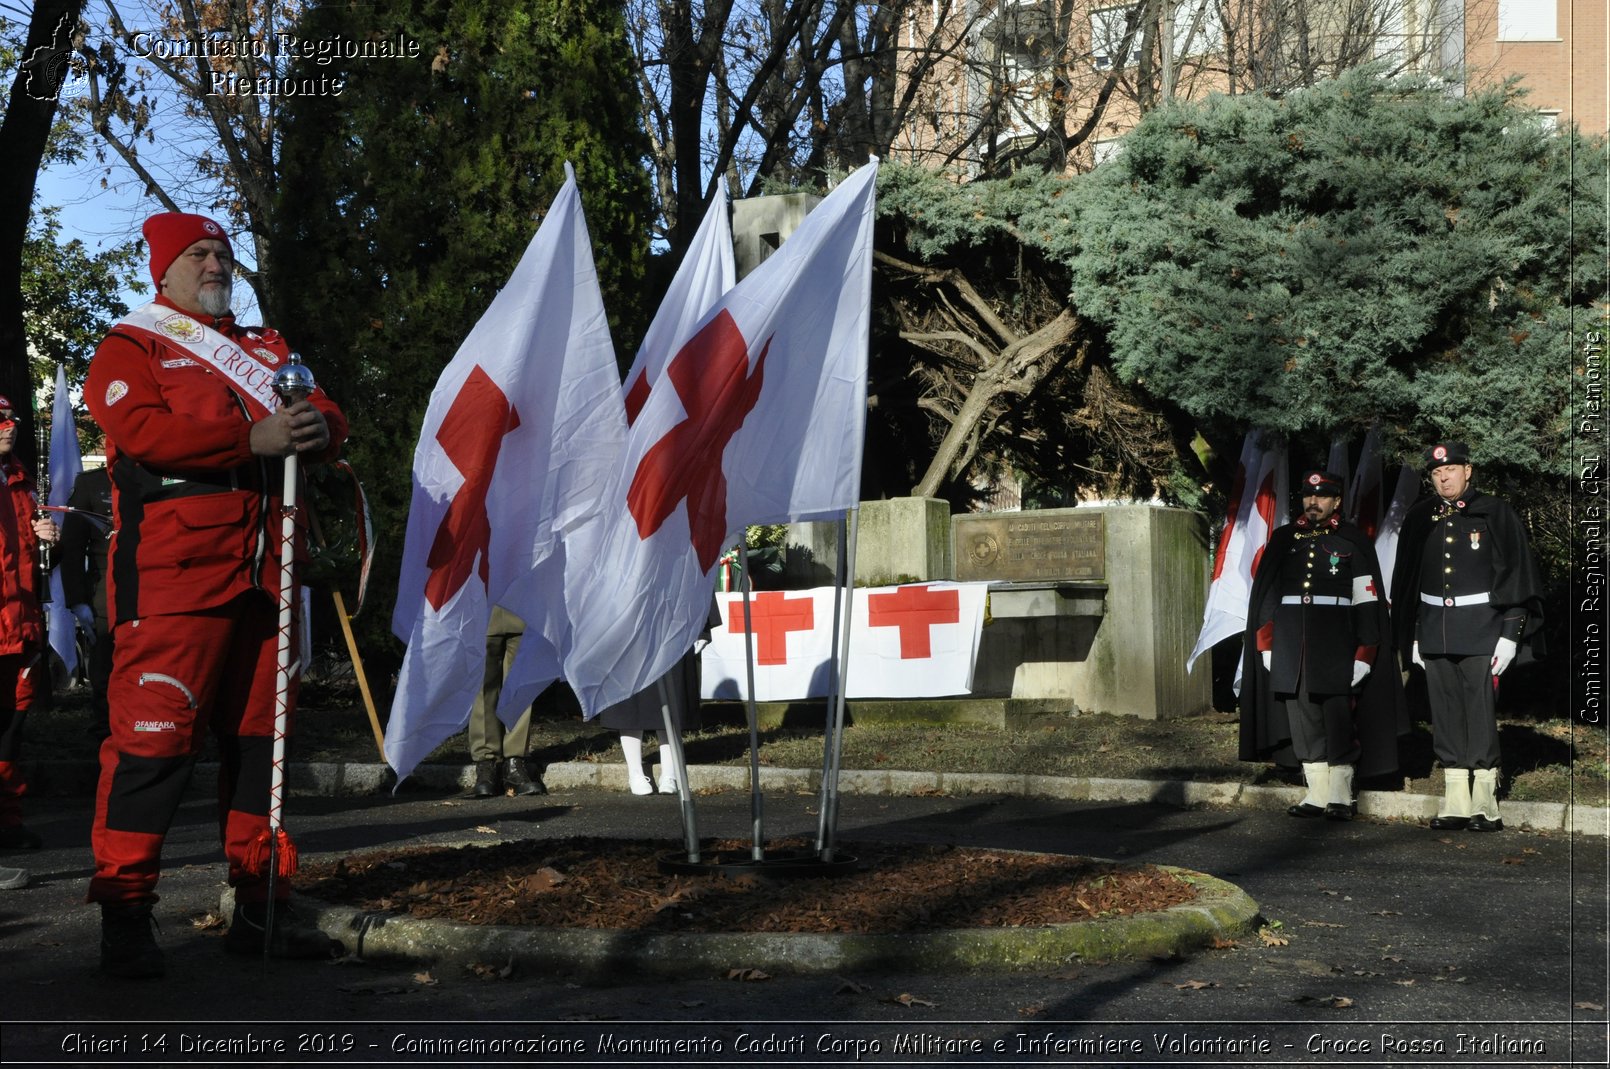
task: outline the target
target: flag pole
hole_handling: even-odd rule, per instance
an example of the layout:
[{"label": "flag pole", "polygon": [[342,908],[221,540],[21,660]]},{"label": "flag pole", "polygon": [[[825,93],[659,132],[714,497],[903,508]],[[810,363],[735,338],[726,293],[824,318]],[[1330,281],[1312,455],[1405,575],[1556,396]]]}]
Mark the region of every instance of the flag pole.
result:
[{"label": "flag pole", "polygon": [[[264,930],[264,960],[268,959],[272,942],[276,880],[283,865],[286,878],[295,873],[296,855],[282,824],[286,738],[289,716],[291,665],[291,634],[293,623],[295,543],[295,522],[298,474],[297,454],[294,447],[285,458],[281,509],[282,513],[274,719],[267,819],[267,897]],[[314,391],[314,378],[297,353],[290,354],[290,362],[274,376],[273,389],[285,406],[301,402]]]},{"label": "flag pole", "polygon": [[663,744],[670,752],[671,758],[679,772],[676,781],[688,864],[699,864],[701,859],[695,812],[688,780],[687,769],[679,726],[675,723],[671,707],[669,689],[662,674],[657,684],[664,727]]},{"label": "flag pole", "polygon": [[746,709],[750,736],[751,806],[752,836],[751,856],[754,861],[764,861],[763,834],[763,800],[760,789],[758,721],[758,715],[755,697],[755,665],[751,611],[751,572],[749,564],[749,552],[746,536],[739,555],[740,568],[739,581],[743,604],[747,688],[746,693]]},{"label": "flag pole", "polygon": [[843,580],[846,567],[847,537],[847,516],[840,516],[837,521],[837,535],[832,632],[830,648],[830,691],[824,708],[825,716],[816,844],[817,854],[821,854],[827,841],[827,823],[829,815],[828,790],[833,775],[832,760],[835,713],[842,674],[839,656],[839,641],[842,612]]},{"label": "flag pole", "polygon": [[[338,620],[341,626],[361,698],[367,714],[381,763],[385,764],[384,743],[384,733],[379,723],[377,709],[368,682],[366,673],[351,624],[352,615],[347,612],[344,597],[339,588],[332,583],[330,591]],[[322,548],[326,545],[317,513],[309,506],[308,511],[310,531],[316,543]]]},{"label": "flag pole", "polygon": [[847,513],[847,529],[844,572],[840,580],[848,594],[839,650],[839,669],[829,777],[825,778],[825,793],[827,816],[825,823],[825,840],[820,852],[820,860],[830,863],[834,861],[834,855],[839,798],[838,783],[842,753],[842,739],[845,716],[847,685],[847,664],[853,609],[853,592],[858,521],[858,508],[851,508]]}]

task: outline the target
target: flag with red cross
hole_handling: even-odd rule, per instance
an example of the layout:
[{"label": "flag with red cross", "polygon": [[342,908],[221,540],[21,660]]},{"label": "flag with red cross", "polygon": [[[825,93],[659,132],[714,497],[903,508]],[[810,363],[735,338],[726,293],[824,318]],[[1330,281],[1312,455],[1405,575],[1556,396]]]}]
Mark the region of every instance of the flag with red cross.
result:
[{"label": "flag with red cross", "polygon": [[688,339],[713,305],[731,289],[736,279],[730,218],[730,204],[724,183],[718,183],[715,195],[673,279],[625,377],[623,389],[628,424],[633,423],[649,397],[650,384],[657,380],[683,340]]},{"label": "flag with red cross", "polygon": [[669,344],[661,373],[651,380],[597,514],[567,543],[566,597],[574,627],[563,670],[588,716],[634,694],[659,676],[690,647],[704,625],[720,556],[746,525],[827,517],[854,506],[858,499],[865,420],[875,162],[849,175],[810,213],[780,248],[719,299],[686,335]]},{"label": "flag with red cross", "polygon": [[1275,528],[1286,522],[1288,493],[1288,470],[1285,446],[1272,435],[1255,429],[1246,435],[1232,488],[1224,527],[1219,534],[1204,617],[1194,649],[1186,660],[1187,671],[1201,655],[1220,642],[1245,631],[1252,581],[1262,554]]},{"label": "flag with red cross", "polygon": [[413,463],[413,489],[392,631],[408,645],[385,738],[385,755],[401,779],[437,745],[464,727],[482,680],[487,628],[493,604],[519,605],[527,627],[517,665],[527,678],[558,677],[560,644],[568,630],[563,597],[563,538],[599,497],[626,435],[620,382],[576,184],[567,164],[567,179],[510,278],[443,371],[427,406]]},{"label": "flag with red cross", "polygon": [[[988,583],[935,582],[853,590],[851,639],[846,678],[849,697],[935,697],[970,693],[985,612]],[[796,591],[766,591],[752,595],[746,627],[742,596],[731,592],[716,597],[722,620],[701,657],[703,696],[714,699],[742,699],[747,691],[746,631],[754,651],[756,700],[786,700],[827,696],[831,689],[833,587]]]}]

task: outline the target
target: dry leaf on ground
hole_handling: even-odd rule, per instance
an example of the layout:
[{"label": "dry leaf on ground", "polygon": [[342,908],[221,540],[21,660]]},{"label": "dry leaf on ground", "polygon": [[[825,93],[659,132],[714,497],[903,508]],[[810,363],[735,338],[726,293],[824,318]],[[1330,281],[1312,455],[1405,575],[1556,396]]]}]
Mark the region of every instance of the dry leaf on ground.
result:
[{"label": "dry leaf on ground", "polygon": [[1355,1003],[1351,998],[1333,995],[1320,997],[1305,994],[1297,996],[1291,1000],[1297,1003],[1318,1005],[1334,1009],[1345,1009],[1354,1007]]},{"label": "dry leaf on ground", "polygon": [[917,1006],[934,1007],[935,1003],[915,996],[908,993],[903,993],[886,1000],[892,1003],[909,1007]]},{"label": "dry leaf on ground", "polygon": [[729,980],[734,980],[742,982],[756,982],[772,979],[769,974],[757,968],[737,968],[729,970],[726,977]]}]

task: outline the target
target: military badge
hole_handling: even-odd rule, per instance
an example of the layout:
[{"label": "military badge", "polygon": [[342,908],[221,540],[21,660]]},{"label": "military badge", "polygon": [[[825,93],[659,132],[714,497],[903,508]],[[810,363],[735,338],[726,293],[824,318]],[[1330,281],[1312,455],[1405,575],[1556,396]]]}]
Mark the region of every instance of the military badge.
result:
[{"label": "military badge", "polygon": [[105,404],[109,407],[115,404],[128,394],[127,384],[121,380],[115,380],[108,385],[105,396]]},{"label": "military badge", "polygon": [[1470,531],[1469,537],[1471,550],[1480,550],[1481,532],[1477,531]]}]

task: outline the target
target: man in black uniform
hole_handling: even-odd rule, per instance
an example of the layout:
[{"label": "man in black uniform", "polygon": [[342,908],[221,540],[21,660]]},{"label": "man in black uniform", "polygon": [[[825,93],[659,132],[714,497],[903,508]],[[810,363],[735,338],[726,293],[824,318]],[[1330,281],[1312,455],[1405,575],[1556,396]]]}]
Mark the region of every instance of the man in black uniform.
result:
[{"label": "man in black uniform", "polygon": [[1398,650],[1425,670],[1435,752],[1445,771],[1445,796],[1432,828],[1495,831],[1503,829],[1496,798],[1500,758],[1495,706],[1499,677],[1518,658],[1524,661],[1541,654],[1542,585],[1520,518],[1506,502],[1475,490],[1467,444],[1447,441],[1427,450],[1425,463],[1436,496],[1416,504],[1406,516],[1397,552],[1392,593]]},{"label": "man in black uniform", "polygon": [[1353,786],[1355,763],[1363,776],[1383,775],[1397,769],[1396,738],[1408,725],[1398,674],[1372,671],[1377,651],[1391,636],[1379,566],[1370,538],[1336,512],[1343,492],[1340,478],[1325,471],[1309,471],[1302,477],[1302,516],[1274,532],[1258,566],[1251,593],[1244,646],[1241,739],[1241,759],[1261,761],[1288,742],[1301,764],[1308,794],[1287,812],[1294,817],[1350,820],[1356,813]]}]

